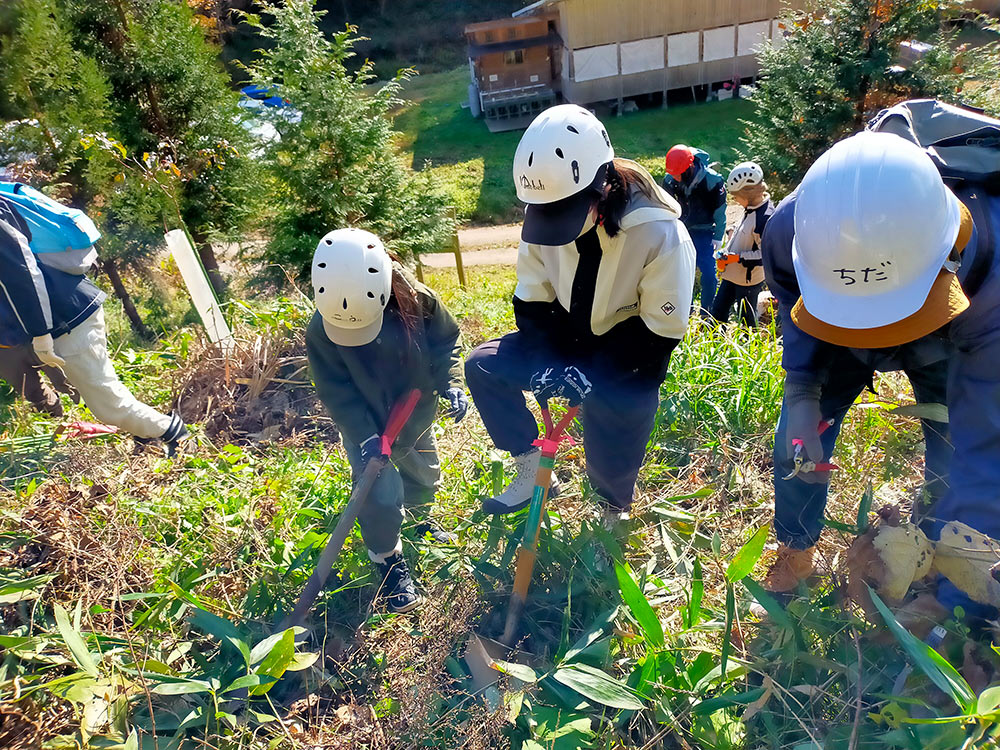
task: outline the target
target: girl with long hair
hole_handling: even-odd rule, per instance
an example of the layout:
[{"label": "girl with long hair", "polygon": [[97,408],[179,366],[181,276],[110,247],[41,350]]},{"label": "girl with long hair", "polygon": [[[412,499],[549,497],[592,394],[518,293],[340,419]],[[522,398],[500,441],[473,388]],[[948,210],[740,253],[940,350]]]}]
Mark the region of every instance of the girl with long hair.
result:
[{"label": "girl with long hair", "polygon": [[478,347],[466,361],[466,378],[475,403],[496,446],[513,454],[516,476],[507,489],[482,503],[488,514],[511,513],[529,504],[541,452],[533,446],[538,427],[521,394],[530,388],[541,401],[560,396],[581,404],[588,477],[611,522],[627,515],[659,401],[659,388],[665,376],[671,352],[685,333],[690,311],[696,255],[676,201],[664,192],[640,164],[616,157],[604,126],[593,114],[575,105],[559,105],[543,112],[524,133],[514,158],[514,178],[519,199],[527,204],[518,261],[518,277],[513,302],[518,330]]},{"label": "girl with long hair", "polygon": [[440,479],[439,462],[431,428],[436,416],[439,396],[448,402],[448,415],[460,422],[469,407],[462,383],[460,358],[461,338],[457,323],[432,290],[416,281],[391,259],[378,236],[356,228],[331,231],[320,240],[313,259],[312,282],[317,310],[306,332],[307,357],[319,397],[340,430],[355,483],[369,460],[381,453],[381,439],[392,407],[414,388],[423,395],[392,449],[391,464],[382,470],[358,517],[364,543],[381,576],[380,590],[392,612],[407,612],[421,602],[402,552],[401,528],[405,509],[415,516],[417,533],[445,543],[455,538],[432,524],[429,513]]}]

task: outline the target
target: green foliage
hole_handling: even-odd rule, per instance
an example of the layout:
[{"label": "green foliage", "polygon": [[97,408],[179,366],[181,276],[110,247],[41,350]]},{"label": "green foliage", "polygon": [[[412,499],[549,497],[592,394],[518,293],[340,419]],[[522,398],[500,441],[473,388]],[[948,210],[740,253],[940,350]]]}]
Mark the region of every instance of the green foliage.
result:
[{"label": "green foliage", "polygon": [[149,243],[118,240],[132,225],[162,234],[164,228],[187,227],[200,245],[213,236],[232,237],[249,226],[259,212],[262,186],[260,167],[250,155],[255,143],[241,123],[244,118],[216,52],[187,4],[161,0],[154,2],[62,0],[67,17],[72,21],[77,46],[100,61],[111,84],[117,113],[109,136],[122,148],[90,148],[92,162],[89,177],[100,201],[112,255],[130,260],[148,253]]},{"label": "green foliage", "polygon": [[[24,162],[27,154],[34,154],[36,162],[29,168],[40,171],[48,179],[63,177],[76,166],[82,155],[80,139],[83,135],[107,128],[111,117],[110,86],[94,59],[74,46],[69,30],[60,15],[56,0],[34,0],[16,5],[16,21],[0,56],[0,80],[16,112],[26,120],[8,127],[0,144],[0,163]],[[21,164],[19,169],[26,169],[29,165]]]},{"label": "green foliage", "polygon": [[[8,629],[0,638],[0,691],[20,690],[16,708],[47,708],[58,698],[73,704],[78,720],[49,747],[151,747],[154,724],[159,748],[297,746],[288,712],[304,695],[359,708],[366,724],[356,728],[327,713],[300,715],[307,736],[334,730],[361,747],[376,729],[415,745],[457,748],[477,731],[496,730],[482,746],[566,750],[676,746],[705,750],[856,747],[987,748],[997,723],[998,690],[988,688],[973,700],[961,688],[968,631],[952,623],[937,660],[920,641],[893,642],[879,616],[865,620],[827,582],[780,603],[749,576],[762,565],[770,485],[747,497],[720,492],[705,475],[667,478],[663,455],[714,456],[704,446],[739,448],[744,463],[762,463],[767,419],[775,419],[778,403],[763,404],[780,369],[772,333],[696,328],[678,351],[670,417],[661,422],[632,520],[609,533],[580,494],[583,459],[573,446],[564,447],[556,464],[566,491],[547,506],[518,655],[529,663],[498,662],[499,684],[474,697],[462,662],[467,625],[487,636],[502,628],[517,540],[523,535],[526,512],[492,520],[480,516],[478,498],[505,482],[504,470],[475,417],[440,434],[443,479],[435,513],[459,538],[455,545],[431,545],[404,526],[404,548],[430,601],[418,614],[394,618],[369,607],[371,570],[361,535],[353,534],[338,565],[339,581],[316,605],[307,646],[304,633],[272,631],[300,591],[349,495],[350,470],[341,450],[302,432],[284,444],[204,445],[194,454],[174,461],[131,454],[114,436],[98,444],[72,444],[74,464],[43,454],[39,464],[53,479],[17,480],[16,493],[0,490],[0,566],[0,602]],[[458,291],[452,270],[428,273],[427,279],[456,311],[471,340],[507,331],[514,270],[471,268],[470,291]],[[111,344],[124,382],[159,403],[178,381],[188,381],[195,334],[181,330],[148,349]],[[240,340],[302,329],[309,304],[275,300],[230,306]],[[76,576],[30,570],[36,548],[57,550],[58,538],[36,524],[50,506],[58,531],[88,544]],[[46,417],[18,417],[0,447],[0,459],[21,441],[29,447],[54,426]],[[871,496],[855,511],[865,485],[838,477],[831,503],[842,518],[867,517]],[[877,415],[875,431],[883,433],[894,411],[859,408],[842,431],[843,451],[870,438],[864,420]],[[111,495],[96,505],[58,493],[65,483],[105,483]],[[933,670],[950,675],[964,709],[937,691]],[[117,559],[100,546],[109,540],[135,540]],[[1000,665],[996,653],[976,645],[975,663]],[[759,622],[747,610],[755,599],[769,614]],[[701,381],[713,367],[719,376],[716,393]],[[917,464],[904,477],[908,483],[920,474]],[[349,640],[346,656],[334,643]]]},{"label": "green foliage", "polygon": [[783,388],[780,345],[774,334],[764,329],[752,335],[742,328],[716,326],[694,319],[688,334],[673,354],[661,395],[661,403],[650,444],[674,466],[690,450],[697,447],[717,447],[725,440],[740,450],[754,441],[765,440],[777,422]]},{"label": "green foliage", "polygon": [[390,110],[399,105],[400,85],[411,72],[403,70],[388,82],[375,84],[370,61],[353,73],[346,66],[358,37],[351,26],[327,38],[318,27],[321,13],[313,10],[312,0],[289,0],[283,3],[265,3],[262,11],[271,19],[266,25],[256,14],[245,17],[268,43],[257,61],[246,70],[254,83],[274,91],[301,113],[301,120],[284,110],[265,111],[281,138],[268,146],[267,161],[280,186],[268,258],[302,273],[307,267],[319,237],[334,228],[359,225],[380,235],[391,249],[404,256],[436,249],[453,228],[444,215],[445,198],[431,174],[416,177],[406,170],[395,146]]},{"label": "green foliage", "polygon": [[[766,45],[760,54],[761,78],[753,97],[755,115],[748,121],[743,150],[746,156],[761,163],[772,182],[780,188],[790,188],[799,181],[811,163],[836,140],[863,127],[867,119],[889,105],[908,98],[929,97],[958,101],[965,76],[955,72],[960,63],[953,33],[945,23],[963,12],[962,3],[945,0],[941,2],[897,0],[831,0],[797,13],[785,22],[790,31],[782,46]],[[931,43],[934,47],[921,61],[904,69],[895,68],[900,43],[911,39]],[[975,56],[994,54],[986,50],[977,50]]]}]

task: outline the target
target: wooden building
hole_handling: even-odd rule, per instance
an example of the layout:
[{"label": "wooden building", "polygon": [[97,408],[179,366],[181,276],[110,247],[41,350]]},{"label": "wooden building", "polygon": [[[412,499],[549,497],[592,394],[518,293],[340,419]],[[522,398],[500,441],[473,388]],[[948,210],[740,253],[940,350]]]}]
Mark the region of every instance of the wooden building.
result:
[{"label": "wooden building", "polygon": [[[786,5],[804,6],[801,0],[784,3],[780,0],[540,0],[514,13],[512,18],[472,25],[466,29],[473,80],[470,90],[470,108],[478,115],[473,88],[477,89],[488,124],[493,116],[483,95],[499,82],[510,93],[533,83],[542,83],[562,100],[583,105],[604,101],[623,103],[626,98],[659,93],[665,96],[672,89],[708,85],[751,77],[758,72],[755,50],[764,39],[779,43],[784,36],[777,19]],[[544,62],[539,50],[528,65],[527,46],[520,57],[495,54],[489,45],[518,44],[521,31],[549,56]],[[517,70],[519,58],[524,60],[524,76]],[[486,43],[484,33],[490,33],[494,41]]]},{"label": "wooden building", "polygon": [[465,30],[472,80],[469,93],[471,110],[476,117],[481,111],[491,130],[505,130],[525,127],[538,112],[556,103],[556,95],[561,73],[561,40],[555,30],[556,15],[543,13],[516,18],[501,19],[468,25]]}]

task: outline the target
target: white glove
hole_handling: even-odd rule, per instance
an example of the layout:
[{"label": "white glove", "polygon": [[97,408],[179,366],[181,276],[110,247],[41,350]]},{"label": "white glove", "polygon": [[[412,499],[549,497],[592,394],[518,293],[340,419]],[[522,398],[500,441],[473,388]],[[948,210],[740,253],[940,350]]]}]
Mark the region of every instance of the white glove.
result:
[{"label": "white glove", "polygon": [[47,366],[60,369],[66,364],[65,360],[54,352],[54,341],[50,333],[42,336],[34,337],[32,343],[35,354],[42,363]]}]

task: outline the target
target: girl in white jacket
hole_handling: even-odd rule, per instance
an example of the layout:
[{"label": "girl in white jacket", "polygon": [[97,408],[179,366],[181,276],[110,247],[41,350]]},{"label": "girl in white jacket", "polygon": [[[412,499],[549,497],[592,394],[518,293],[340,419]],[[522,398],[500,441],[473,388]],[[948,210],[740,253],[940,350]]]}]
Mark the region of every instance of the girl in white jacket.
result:
[{"label": "girl in white jacket", "polygon": [[514,456],[517,476],[502,494],[484,501],[484,511],[493,514],[514,512],[529,504],[541,452],[532,446],[538,427],[521,393],[530,388],[541,401],[561,396],[583,405],[581,413],[589,479],[610,513],[619,517],[631,507],[635,483],[652,427],[670,354],[687,330],[695,268],[695,250],[680,217],[679,205],[659,187],[644,168],[632,161],[616,159],[604,126],[591,113],[575,105],[559,105],[543,112],[525,132],[514,158],[514,178],[519,199],[527,204],[518,261],[518,281],[513,301],[518,331],[479,346],[466,361],[467,384],[494,443]]}]

